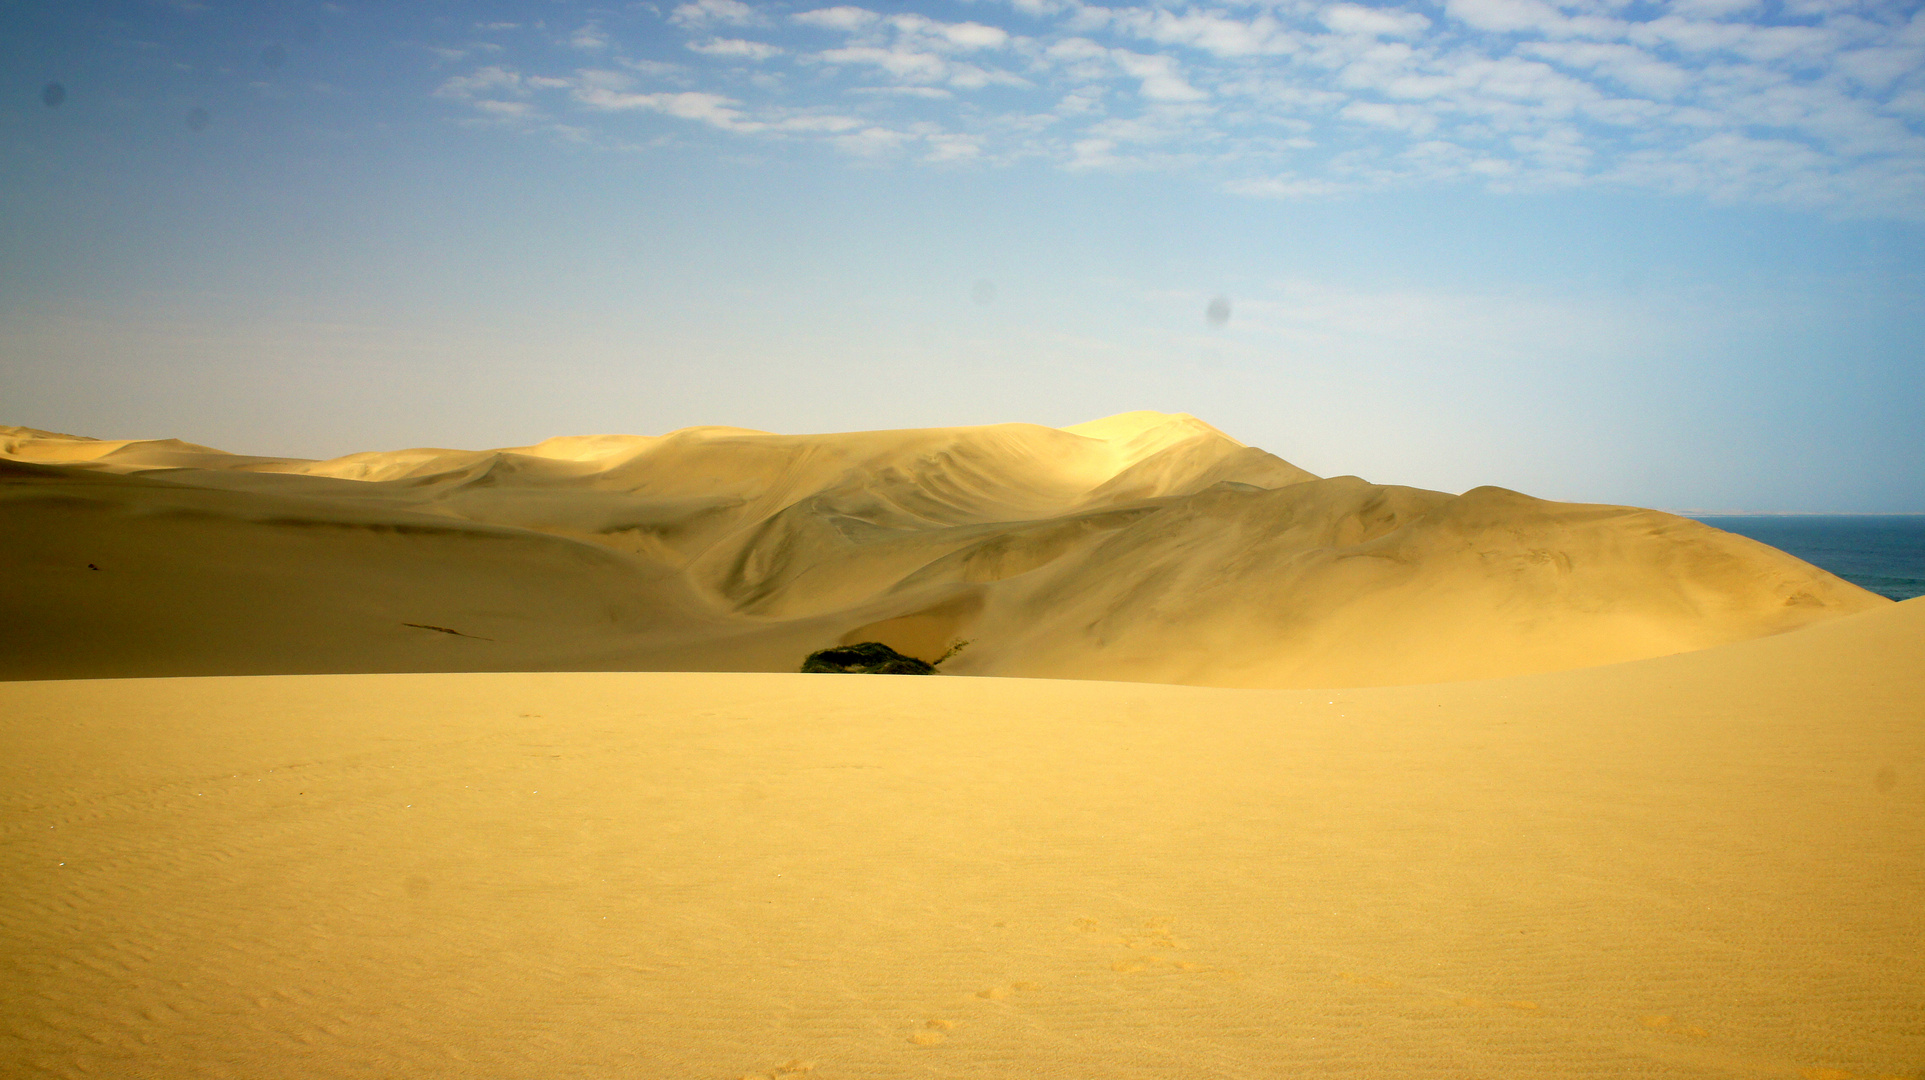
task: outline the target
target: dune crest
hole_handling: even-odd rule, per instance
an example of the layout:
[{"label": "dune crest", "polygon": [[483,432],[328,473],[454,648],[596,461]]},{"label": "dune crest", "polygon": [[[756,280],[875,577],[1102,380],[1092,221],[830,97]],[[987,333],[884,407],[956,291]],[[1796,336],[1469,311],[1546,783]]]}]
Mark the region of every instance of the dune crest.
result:
[{"label": "dune crest", "polygon": [[1621,662],[1769,635],[1891,603],[1767,546],[1655,510],[1548,502],[1492,487],[1457,495],[1311,474],[1185,414],[1134,412],[1058,429],[1025,423],[800,436],[704,426],[658,436],[580,435],[498,450],[415,449],[361,453],[325,461],[236,455],[178,440],[104,440],[0,427],[0,536],[29,570],[0,585],[13,618],[0,631],[0,675],[11,678],[470,670],[792,670],[810,651],[870,639],[929,660],[966,637],[973,645],[944,668],[959,674],[1115,679],[1231,686],[1376,685],[1480,678]]}]

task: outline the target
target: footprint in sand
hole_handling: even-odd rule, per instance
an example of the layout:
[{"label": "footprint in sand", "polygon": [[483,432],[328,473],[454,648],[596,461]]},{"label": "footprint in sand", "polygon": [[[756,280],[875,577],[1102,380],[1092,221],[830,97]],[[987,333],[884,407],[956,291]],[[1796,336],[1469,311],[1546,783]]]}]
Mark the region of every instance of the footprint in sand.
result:
[{"label": "footprint in sand", "polygon": [[[1178,950],[1187,949],[1189,945],[1175,937],[1172,920],[1166,917],[1147,919],[1140,929],[1130,930],[1114,936],[1108,936],[1105,940],[1133,949],[1154,948]],[[1079,919],[1072,925],[1086,933],[1094,933],[1101,928],[1095,919]]]},{"label": "footprint in sand", "polygon": [[1111,965],[1111,970],[1119,973],[1130,974],[1161,969],[1180,973],[1195,974],[1212,974],[1234,978],[1242,975],[1234,969],[1222,968],[1197,962],[1149,954],[1125,957],[1115,960]]},{"label": "footprint in sand", "polygon": [[1024,981],[1019,981],[1008,985],[991,987],[977,991],[974,996],[980,999],[996,1001],[1004,1000],[1009,998],[1018,992],[1027,992],[1042,989],[1038,983]]},{"label": "footprint in sand", "polygon": [[908,1038],[909,1043],[923,1047],[931,1047],[943,1043],[948,1037],[946,1033],[956,1027],[955,1022],[944,1019],[936,1018],[925,1021],[923,1028],[912,1033]]},{"label": "footprint in sand", "polygon": [[[1241,971],[1145,952],[1137,953],[1113,960],[1110,965],[1112,971],[1122,974],[1130,974],[1158,970],[1197,974],[1205,973],[1234,978],[1241,977]],[[1134,950],[1187,950],[1191,946],[1174,934],[1174,919],[1165,916],[1145,920],[1140,930],[1101,939]],[[1091,935],[1102,929],[1096,919],[1082,918],[1074,921],[1072,927]]]}]

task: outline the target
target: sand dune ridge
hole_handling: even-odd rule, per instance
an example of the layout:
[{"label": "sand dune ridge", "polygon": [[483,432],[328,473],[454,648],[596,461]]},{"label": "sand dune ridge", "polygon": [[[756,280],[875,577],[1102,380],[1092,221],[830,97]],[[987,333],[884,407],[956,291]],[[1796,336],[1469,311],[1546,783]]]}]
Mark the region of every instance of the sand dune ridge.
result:
[{"label": "sand dune ridge", "polygon": [[1021,424],[793,436],[724,427],[688,428],[661,436],[585,435],[484,452],[420,447],[316,461],[235,455],[176,440],[95,440],[21,428],[0,429],[7,529],[29,572],[6,585],[20,626],[63,627],[86,648],[19,630],[3,669],[10,677],[356,671],[586,669],[791,670],[809,650],[869,638],[931,660],[959,639],[973,642],[946,670],[967,674],[1121,679],[1249,686],[1366,685],[1487,677],[1637,659],[1780,632],[1889,603],[1774,549],[1675,516],[1632,508],[1553,503],[1490,487],[1454,495],[1342,477],[1319,478],[1187,415],[1137,412],[1061,429]]}]

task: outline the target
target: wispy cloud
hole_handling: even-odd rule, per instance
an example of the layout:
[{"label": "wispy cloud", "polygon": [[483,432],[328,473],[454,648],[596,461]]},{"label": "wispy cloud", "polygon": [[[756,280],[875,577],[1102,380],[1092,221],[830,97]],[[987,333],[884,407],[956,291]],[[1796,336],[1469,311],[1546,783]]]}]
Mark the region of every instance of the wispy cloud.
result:
[{"label": "wispy cloud", "polygon": [[794,22],[807,26],[849,33],[865,30],[881,21],[881,16],[869,10],[850,6],[840,6],[799,12],[791,17]]},{"label": "wispy cloud", "polygon": [[743,26],[765,26],[770,20],[761,12],[740,0],[694,0],[675,7],[669,15],[669,21],[684,28],[703,29],[718,25]]},{"label": "wispy cloud", "polygon": [[[558,90],[552,109],[593,131],[593,116],[651,116],[754,138],[813,139],[860,157],[1001,163],[1032,158],[1075,169],[1193,168],[1232,193],[1294,200],[1397,187],[1466,183],[1497,189],[1605,186],[1871,214],[1925,217],[1925,13],[1878,0],[1676,0],[1653,11],[1612,0],[1448,0],[1440,7],[1307,0],[1104,8],[1067,0],[978,0],[957,6],[955,19],[844,5],[786,10],[728,0],[694,0],[671,8],[656,26],[591,21],[563,39],[581,54],[605,58],[661,85],[595,86],[581,73],[494,62],[442,83],[436,95],[484,111]],[[648,55],[661,32],[680,33],[684,67]],[[844,127],[802,118],[841,116]]]},{"label": "wispy cloud", "polygon": [[689,42],[686,46],[689,50],[711,56],[737,58],[755,61],[767,60],[784,52],[782,48],[762,42],[739,39],[712,38],[707,40]]},{"label": "wispy cloud", "polygon": [[599,52],[608,48],[611,42],[610,37],[596,24],[591,22],[575,30],[567,39],[568,44],[577,49],[593,52]]}]

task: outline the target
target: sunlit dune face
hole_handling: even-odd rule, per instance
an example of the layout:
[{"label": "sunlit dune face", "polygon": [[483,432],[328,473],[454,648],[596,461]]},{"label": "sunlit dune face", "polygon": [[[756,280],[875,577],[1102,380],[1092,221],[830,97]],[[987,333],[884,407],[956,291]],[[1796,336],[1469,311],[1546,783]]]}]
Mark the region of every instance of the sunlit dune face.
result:
[{"label": "sunlit dune face", "polygon": [[1313,475],[1186,415],[1136,411],[1059,430],[1026,424],[795,436],[709,426],[658,436],[583,435],[490,452],[432,448],[361,453],[325,462],[237,456],[183,441],[103,441],[14,428],[3,446],[18,473],[2,488],[13,550],[37,571],[20,580],[16,639],[0,663],[14,677],[438,670],[666,669],[795,671],[812,651],[873,640],[928,663],[968,640],[945,673],[1279,687],[1439,682],[1621,662],[1781,632],[1887,603],[1781,551],[1677,517],[1646,510],[1548,502],[1488,486],[1459,495]]}]

